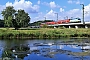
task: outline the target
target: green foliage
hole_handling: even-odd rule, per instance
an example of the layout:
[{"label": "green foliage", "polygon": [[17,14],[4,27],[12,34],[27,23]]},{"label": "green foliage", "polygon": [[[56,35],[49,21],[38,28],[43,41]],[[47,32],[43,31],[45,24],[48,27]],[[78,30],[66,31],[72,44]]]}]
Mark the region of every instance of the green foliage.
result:
[{"label": "green foliage", "polygon": [[1,20],[0,18],[0,27],[4,27],[4,20]]},{"label": "green foliage", "polygon": [[[0,38],[58,38],[65,37],[63,38],[70,37],[90,37],[90,29],[56,29],[58,28],[54,29],[46,28],[42,28],[40,29],[36,29],[32,30],[34,29],[26,30],[10,30],[12,29],[5,30],[7,29],[3,30],[5,29],[0,29]],[[3,32],[3,33],[2,34],[2,32]]]},{"label": "green foliage", "polygon": [[15,20],[17,25],[20,27],[27,27],[29,23],[30,19],[31,18],[27,15],[29,14],[27,13],[23,10],[18,10],[18,12],[15,16]]},{"label": "green foliage", "polygon": [[6,27],[15,27],[13,28],[17,29],[21,27],[27,27],[29,23],[30,19],[29,14],[24,11],[25,10],[20,10],[16,11],[13,6],[7,6],[9,7],[5,7],[7,8],[3,10],[2,13],[1,13],[4,18],[4,22]]},{"label": "green foliage", "polygon": [[47,28],[48,27],[45,23],[42,27],[43,28]]},{"label": "green foliage", "polygon": [[7,6],[9,7],[5,7],[7,8],[3,10],[2,13],[1,13],[4,18],[4,22],[6,27],[8,27],[12,26],[12,20],[16,11],[13,6]]},{"label": "green foliage", "polygon": [[12,55],[12,51],[8,49],[4,50],[4,51],[2,55],[2,57],[11,57]]}]

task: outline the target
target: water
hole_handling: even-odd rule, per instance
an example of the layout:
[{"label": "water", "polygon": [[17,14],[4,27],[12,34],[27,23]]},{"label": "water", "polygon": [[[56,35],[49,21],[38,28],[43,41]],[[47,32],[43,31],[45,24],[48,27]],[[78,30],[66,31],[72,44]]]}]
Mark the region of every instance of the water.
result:
[{"label": "water", "polygon": [[77,39],[67,39],[61,38],[63,39],[33,39],[19,40],[0,40],[0,58],[3,58],[1,57],[3,52],[6,48],[9,48],[15,45],[26,44],[28,44],[30,48],[31,53],[30,53],[26,55],[22,58],[18,58],[18,55],[16,59],[15,57],[14,60],[90,60],[90,39],[88,38],[87,38],[79,39],[81,38]]}]

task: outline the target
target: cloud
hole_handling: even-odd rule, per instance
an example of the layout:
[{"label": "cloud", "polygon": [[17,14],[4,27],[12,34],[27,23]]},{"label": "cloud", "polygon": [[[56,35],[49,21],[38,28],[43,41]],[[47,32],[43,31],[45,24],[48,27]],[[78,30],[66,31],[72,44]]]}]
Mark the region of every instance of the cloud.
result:
[{"label": "cloud", "polygon": [[[35,14],[41,13],[39,11],[39,5],[38,4],[36,5],[29,1],[23,0],[16,0],[13,2],[8,2],[4,5],[0,5],[0,12],[1,14],[1,11],[7,7],[8,6],[13,6],[15,10],[21,9],[25,10],[25,12],[29,13],[29,14],[31,18],[31,20],[33,20],[35,16],[34,17],[30,14],[36,13]],[[4,18],[0,15],[0,19]],[[39,1],[40,1],[41,0],[39,0]],[[37,17],[37,16],[36,15],[36,17]],[[40,16],[40,18],[41,18],[41,17]]]},{"label": "cloud", "polygon": [[82,3],[78,0],[76,2],[76,4],[80,4]]},{"label": "cloud", "polygon": [[37,15],[33,20],[35,20],[30,22],[34,22],[40,20],[45,20],[45,16],[46,18],[46,20],[56,20],[56,13],[55,15],[56,12],[55,11],[51,9],[49,12],[48,10],[46,14],[45,14],[42,12],[38,13],[38,17]]},{"label": "cloud", "polygon": [[68,3],[72,4],[74,2],[72,0],[68,0]]},{"label": "cloud", "polygon": [[86,6],[84,6],[85,13],[86,12],[88,12],[89,14],[90,10],[90,4]]},{"label": "cloud", "polygon": [[64,9],[62,8],[60,8],[60,12],[64,12]]},{"label": "cloud", "polygon": [[80,17],[81,19],[82,13],[80,9],[74,9],[70,10],[64,13],[68,16],[70,17],[68,18],[74,17],[72,18]]},{"label": "cloud", "polygon": [[[39,12],[38,14],[33,20],[37,21],[40,20],[45,20],[45,18],[46,16],[46,20],[55,20],[56,18],[56,13],[55,15],[56,12],[55,11],[51,9],[50,11],[48,10],[45,11],[48,13]],[[32,20],[31,22],[33,22]]]},{"label": "cloud", "polygon": [[[13,2],[8,2],[4,5],[0,5],[0,14],[2,10],[5,9],[6,6],[14,6],[14,7],[16,10],[21,9],[23,9],[30,14],[33,13],[38,13],[34,15],[30,15],[31,19],[31,23],[32,22],[40,20],[44,20],[45,18],[43,17],[46,17],[46,19],[55,20],[57,19],[57,17],[55,13],[59,13],[58,14],[58,18],[59,20],[64,19],[64,17],[68,16],[68,18],[74,17],[72,18],[79,17],[82,19],[82,9],[73,9],[66,11],[64,10],[66,9],[62,9],[66,7],[61,8],[58,4],[57,5],[54,1],[48,2],[50,3],[46,2],[42,2],[42,4],[40,0],[39,0],[35,3],[37,4],[33,4],[31,1],[21,0],[16,0],[12,3]],[[85,21],[89,21],[90,17],[89,18],[90,14],[90,5],[89,3],[86,7],[85,5]],[[80,4],[81,3],[80,0],[68,0],[68,3],[71,4]],[[50,8],[50,10],[48,9],[45,10],[45,12],[39,11],[40,8],[44,8],[41,6],[43,4],[47,6],[45,7],[49,6]],[[1,19],[1,15],[0,17]],[[57,9],[57,12],[56,11]]]},{"label": "cloud", "polygon": [[[55,10],[51,9],[52,10],[47,10],[47,13],[46,14],[42,12],[43,13],[39,13],[37,17],[36,18],[36,19],[43,20],[44,20],[44,17],[46,17],[46,19],[55,20],[56,22],[57,16],[55,13],[58,13],[58,19],[61,20],[67,17],[68,15],[68,18],[72,18],[70,17],[77,18],[77,17],[81,18],[82,21],[82,9],[73,9],[66,11],[62,8],[59,8],[59,11],[61,12],[56,12]],[[89,3],[86,7],[85,5],[85,21],[89,21],[90,17],[90,5]]]},{"label": "cloud", "polygon": [[46,13],[45,17],[52,20],[55,19],[55,14],[56,12],[55,11],[51,9],[50,11]]},{"label": "cloud", "polygon": [[58,13],[58,19],[58,20],[62,20],[67,17],[70,18],[72,17],[75,18],[77,17],[82,18],[82,11],[79,9],[73,9],[68,11],[64,11],[64,9],[62,8],[60,8],[60,12],[57,12],[51,9],[49,12],[47,12],[45,16],[47,19],[54,20],[56,21],[57,17],[57,15],[54,13]]},{"label": "cloud", "polygon": [[0,5],[0,12],[6,7],[1,5]]},{"label": "cloud", "polygon": [[33,5],[33,3],[29,1],[21,0],[20,1],[16,0],[15,1],[14,3],[8,2],[7,1],[6,6],[12,6],[16,9],[18,10],[19,9],[24,9],[26,12],[31,13],[38,13],[39,9],[39,6],[37,5]]},{"label": "cloud", "polygon": [[54,1],[52,2],[50,2],[50,7],[53,8],[57,7]]},{"label": "cloud", "polygon": [[37,4],[40,4],[40,0],[38,0]]},{"label": "cloud", "polygon": [[68,11],[64,11],[64,9],[62,8],[60,8],[60,12],[57,12],[52,9],[45,14],[43,13],[39,13],[37,17],[36,17],[33,19],[37,21],[38,20],[44,20],[45,18],[43,17],[46,17],[47,20],[52,20],[57,21],[57,15],[54,13],[58,13],[58,20],[64,20],[62,19],[66,18],[66,16],[69,18],[73,17],[74,18],[78,17],[82,18],[82,10],[78,9],[73,9]]},{"label": "cloud", "polygon": [[2,19],[2,14],[1,13],[3,10],[4,8],[5,10],[5,6],[1,5],[0,4],[0,19]]},{"label": "cloud", "polygon": [[81,0],[68,0],[67,2],[70,4],[80,4],[83,3],[79,1]]},{"label": "cloud", "polygon": [[51,9],[56,8],[60,8],[60,6],[53,1],[52,1],[48,3],[47,2],[43,2],[42,4],[50,7]]},{"label": "cloud", "polygon": [[43,12],[40,12],[37,14],[38,15],[33,18],[32,17],[30,22],[32,22],[30,23],[42,20],[46,19],[44,17],[45,13],[44,15]]},{"label": "cloud", "polygon": [[90,4],[88,4],[88,5],[84,7],[85,15],[85,17],[86,21],[90,21]]}]

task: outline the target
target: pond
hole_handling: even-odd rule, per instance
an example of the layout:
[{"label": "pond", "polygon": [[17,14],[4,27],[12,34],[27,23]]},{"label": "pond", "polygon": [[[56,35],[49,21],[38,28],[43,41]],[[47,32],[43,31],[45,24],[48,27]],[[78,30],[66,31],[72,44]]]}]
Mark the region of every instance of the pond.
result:
[{"label": "pond", "polygon": [[[5,58],[9,60],[90,60],[90,38],[68,38],[64,39],[66,38],[63,38],[59,39],[31,39],[19,40],[21,39],[17,40],[13,39],[15,40],[0,40],[0,59],[3,59],[1,58],[5,59]],[[24,53],[19,52],[19,55],[20,53],[22,57],[22,54],[24,54],[23,57],[20,58],[17,54],[18,53],[14,53],[15,55],[15,57],[11,57],[10,58],[11,54],[8,58],[6,54],[3,58],[2,55],[7,48],[10,48],[17,45],[28,45],[29,49],[30,47],[29,51],[31,52],[27,53],[26,50]],[[12,54],[13,56],[13,53]]]}]

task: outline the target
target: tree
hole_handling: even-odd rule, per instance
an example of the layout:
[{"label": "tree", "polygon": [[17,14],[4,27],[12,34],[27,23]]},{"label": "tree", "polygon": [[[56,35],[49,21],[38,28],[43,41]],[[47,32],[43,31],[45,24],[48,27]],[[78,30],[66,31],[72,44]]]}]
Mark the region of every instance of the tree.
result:
[{"label": "tree", "polygon": [[4,27],[4,20],[1,20],[0,18],[0,27]]},{"label": "tree", "polygon": [[16,11],[13,6],[7,6],[9,7],[5,7],[7,8],[3,10],[2,13],[1,13],[4,18],[4,21],[5,27],[14,27],[16,29],[23,27],[27,27],[29,23],[30,19],[29,14],[24,11],[25,10],[20,10]]},{"label": "tree", "polygon": [[23,27],[27,27],[29,23],[30,19],[29,14],[27,13],[23,10],[18,10],[16,14],[15,15],[15,19],[13,19],[13,24],[16,30],[17,29]]},{"label": "tree", "polygon": [[4,21],[5,25],[3,26],[10,27],[12,26],[12,20],[14,17],[14,15],[16,11],[13,6],[7,6],[9,7],[5,7],[7,8],[3,10],[2,13],[1,13],[4,18]]}]

